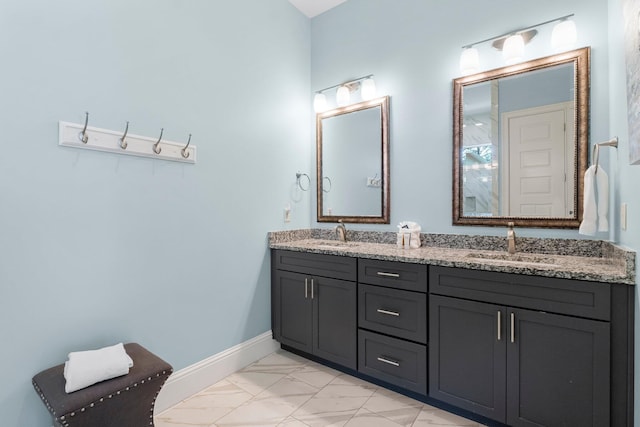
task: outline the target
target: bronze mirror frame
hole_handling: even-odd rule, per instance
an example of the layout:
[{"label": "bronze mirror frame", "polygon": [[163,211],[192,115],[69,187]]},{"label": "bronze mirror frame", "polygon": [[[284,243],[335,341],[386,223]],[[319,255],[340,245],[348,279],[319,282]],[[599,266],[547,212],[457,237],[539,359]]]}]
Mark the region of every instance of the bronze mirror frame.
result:
[{"label": "bronze mirror frame", "polygon": [[[390,220],[389,143],[389,95],[316,114],[316,180],[317,222],[336,222],[341,221],[347,223],[389,224]],[[372,108],[380,108],[380,127],[381,173],[381,198],[380,215],[323,215],[323,156],[323,135],[322,120]]]},{"label": "bronze mirror frame", "polygon": [[[492,70],[458,78],[453,80],[453,210],[452,225],[505,226],[510,222],[517,226],[549,228],[578,228],[583,218],[583,202],[584,174],[588,165],[589,143],[588,139],[589,125],[590,60],[590,46],[579,49]],[[461,152],[463,144],[463,89],[467,86],[500,78],[512,76],[567,63],[574,63],[575,141],[574,201],[575,205],[573,217],[496,217],[464,216],[463,191],[461,160]]]}]

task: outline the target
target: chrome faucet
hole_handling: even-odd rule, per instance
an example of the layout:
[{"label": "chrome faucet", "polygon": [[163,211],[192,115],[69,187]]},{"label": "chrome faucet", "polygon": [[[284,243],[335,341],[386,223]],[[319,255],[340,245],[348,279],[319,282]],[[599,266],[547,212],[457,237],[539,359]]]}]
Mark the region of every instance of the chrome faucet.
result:
[{"label": "chrome faucet", "polygon": [[507,226],[508,228],[507,233],[508,253],[511,254],[515,254],[516,250],[516,235],[514,229],[514,223],[512,222],[508,222]]},{"label": "chrome faucet", "polygon": [[342,222],[342,219],[337,222],[339,223],[335,228],[336,235],[338,239],[339,240],[345,242],[346,242],[347,238],[347,233],[346,228]]}]

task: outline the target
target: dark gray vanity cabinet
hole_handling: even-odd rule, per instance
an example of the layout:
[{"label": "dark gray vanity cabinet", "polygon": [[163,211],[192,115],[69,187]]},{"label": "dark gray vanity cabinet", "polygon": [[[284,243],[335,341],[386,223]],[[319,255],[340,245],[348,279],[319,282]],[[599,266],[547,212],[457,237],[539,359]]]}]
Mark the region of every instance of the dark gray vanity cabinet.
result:
[{"label": "dark gray vanity cabinet", "polygon": [[608,284],[439,267],[430,267],[429,321],[430,347],[429,396],[512,426],[599,426],[620,425],[611,422],[611,315],[611,290]]},{"label": "dark gray vanity cabinet", "polygon": [[358,266],[358,328],[358,371],[362,373],[400,387],[425,395],[427,390],[427,266],[378,260],[360,259]]},{"label": "dark gray vanity cabinet", "polygon": [[356,369],[357,341],[356,309],[357,303],[356,266],[357,262],[354,258],[280,250],[273,250],[272,255],[272,324],[275,339],[285,345],[355,370]]}]

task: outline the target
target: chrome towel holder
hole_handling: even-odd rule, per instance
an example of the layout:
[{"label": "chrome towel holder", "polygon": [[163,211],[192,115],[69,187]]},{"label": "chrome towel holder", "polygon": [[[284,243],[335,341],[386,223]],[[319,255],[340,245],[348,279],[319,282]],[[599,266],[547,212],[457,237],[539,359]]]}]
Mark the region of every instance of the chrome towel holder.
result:
[{"label": "chrome towel holder", "polygon": [[598,170],[599,164],[599,153],[600,147],[611,147],[618,148],[618,137],[616,136],[607,141],[602,142],[594,144],[593,151],[593,165],[595,166],[594,173],[596,175]]}]

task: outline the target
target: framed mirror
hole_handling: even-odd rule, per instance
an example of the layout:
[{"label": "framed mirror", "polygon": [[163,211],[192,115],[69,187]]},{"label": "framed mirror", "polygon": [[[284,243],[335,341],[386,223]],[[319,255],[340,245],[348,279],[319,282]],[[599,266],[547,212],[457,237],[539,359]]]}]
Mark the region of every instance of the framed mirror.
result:
[{"label": "framed mirror", "polygon": [[556,228],[578,228],[582,219],[583,197],[583,181],[588,159],[588,137],[590,70],[590,47],[455,79],[453,83],[454,100],[453,149],[453,225],[506,226],[509,221],[518,226]]},{"label": "framed mirror", "polygon": [[371,223],[389,223],[390,218],[389,195],[389,129],[388,125],[389,107],[389,97],[387,96],[316,114],[317,189],[317,222]]}]

